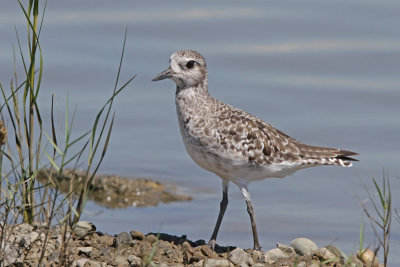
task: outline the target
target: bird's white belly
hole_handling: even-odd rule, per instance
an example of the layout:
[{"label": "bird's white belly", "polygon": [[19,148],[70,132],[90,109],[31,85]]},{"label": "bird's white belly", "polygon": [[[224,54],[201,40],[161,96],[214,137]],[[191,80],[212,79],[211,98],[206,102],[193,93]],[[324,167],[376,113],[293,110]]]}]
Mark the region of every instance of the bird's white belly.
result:
[{"label": "bird's white belly", "polygon": [[250,165],[247,160],[235,158],[233,155],[221,155],[219,152],[218,156],[212,151],[205,150],[201,147],[192,144],[184,139],[185,148],[192,159],[194,161],[201,167],[216,174],[222,178],[227,179],[237,184],[249,184],[249,183],[267,178],[282,178],[295,172],[300,169],[308,167],[309,166],[296,164],[287,162],[277,163],[266,166],[258,166]]}]

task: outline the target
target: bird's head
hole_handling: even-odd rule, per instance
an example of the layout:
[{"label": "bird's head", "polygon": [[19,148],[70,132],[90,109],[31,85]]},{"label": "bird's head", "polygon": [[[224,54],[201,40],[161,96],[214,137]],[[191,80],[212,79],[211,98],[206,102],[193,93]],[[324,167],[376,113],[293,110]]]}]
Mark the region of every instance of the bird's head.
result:
[{"label": "bird's head", "polygon": [[174,81],[179,88],[195,87],[200,86],[204,86],[205,83],[207,83],[207,68],[206,63],[204,58],[201,54],[196,51],[192,50],[182,50],[172,54],[170,58],[170,66],[164,71],[155,76],[151,81],[157,81],[162,80],[168,78]]}]

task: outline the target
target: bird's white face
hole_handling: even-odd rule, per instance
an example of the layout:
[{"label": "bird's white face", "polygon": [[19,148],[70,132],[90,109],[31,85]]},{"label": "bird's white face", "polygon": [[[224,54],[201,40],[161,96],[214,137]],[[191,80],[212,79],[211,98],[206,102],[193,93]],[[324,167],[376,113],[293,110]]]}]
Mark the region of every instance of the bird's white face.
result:
[{"label": "bird's white face", "polygon": [[207,78],[207,70],[205,61],[203,57],[196,52],[189,50],[182,50],[184,51],[179,51],[171,55],[170,60],[170,65],[168,69],[155,76],[152,81],[156,81],[168,78],[174,81],[179,88],[184,88],[196,86],[203,85]]}]

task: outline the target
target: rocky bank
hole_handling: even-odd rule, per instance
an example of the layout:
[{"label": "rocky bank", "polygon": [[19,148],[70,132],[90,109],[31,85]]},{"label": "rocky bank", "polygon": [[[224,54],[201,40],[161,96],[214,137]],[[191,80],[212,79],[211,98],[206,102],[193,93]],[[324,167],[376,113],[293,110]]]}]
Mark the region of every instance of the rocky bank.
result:
[{"label": "rocky bank", "polygon": [[379,267],[378,261],[370,250],[360,255],[346,256],[337,248],[333,246],[319,247],[309,239],[303,238],[298,238],[292,241],[290,245],[277,244],[277,247],[266,251],[257,251],[235,247],[221,247],[217,245],[215,252],[206,245],[204,240],[191,241],[184,236],[173,236],[163,233],[154,233],[144,234],[138,231],[123,232],[113,236],[99,232],[91,222],[81,221],[72,229],[60,227],[32,226],[27,224],[11,225],[1,225],[1,251],[0,260],[2,266],[57,266],[62,262],[67,266],[94,266],[98,267],[119,266],[200,266],[211,267],[224,266],[231,267],[238,266],[242,267],[251,266],[255,267],[270,266],[313,266],[352,266],[356,267],[369,266]]}]

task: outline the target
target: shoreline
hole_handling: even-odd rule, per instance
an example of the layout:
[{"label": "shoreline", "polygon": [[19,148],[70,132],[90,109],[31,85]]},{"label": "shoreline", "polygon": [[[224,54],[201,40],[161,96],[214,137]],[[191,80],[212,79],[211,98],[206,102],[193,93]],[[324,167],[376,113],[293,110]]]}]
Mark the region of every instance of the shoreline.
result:
[{"label": "shoreline", "polygon": [[217,245],[214,251],[207,246],[204,240],[191,241],[187,239],[185,235],[179,237],[163,233],[151,233],[145,234],[134,230],[113,235],[104,234],[88,221],[79,221],[73,229],[56,226],[48,227],[39,225],[33,226],[26,224],[10,225],[2,226],[1,235],[5,246],[3,262],[4,266],[14,264],[14,266],[37,266],[43,252],[42,263],[46,266],[56,266],[63,261],[69,266],[94,266],[98,267],[117,266],[189,266],[198,267],[202,266],[215,267],[219,266],[240,267],[252,266],[256,267],[269,266],[350,266],[361,267],[371,263],[375,267],[379,267],[377,259],[364,257],[369,254],[345,256],[338,247],[330,246],[318,248],[311,240],[304,238],[299,238],[292,241],[290,245],[277,244],[276,248],[258,251],[236,247],[222,247]]}]

